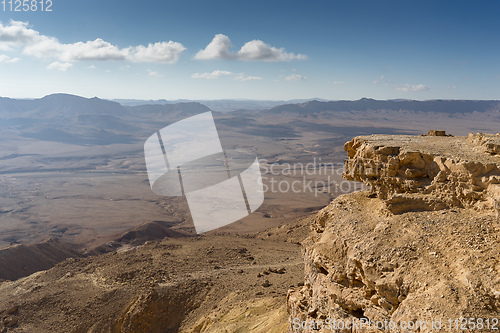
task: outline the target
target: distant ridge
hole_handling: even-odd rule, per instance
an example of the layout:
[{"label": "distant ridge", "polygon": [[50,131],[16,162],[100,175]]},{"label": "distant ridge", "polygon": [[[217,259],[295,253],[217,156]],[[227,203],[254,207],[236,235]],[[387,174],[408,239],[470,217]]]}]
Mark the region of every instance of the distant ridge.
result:
[{"label": "distant ridge", "polygon": [[500,109],[500,100],[459,100],[439,99],[419,101],[420,100],[401,99],[379,100],[368,98],[362,98],[358,100],[342,100],[330,101],[318,98],[316,99],[299,99],[287,101],[230,99],[212,100],[173,100],[169,101],[164,99],[158,100],[145,100],[123,99],[114,100],[122,105],[131,107],[147,105],[170,105],[178,103],[199,103],[204,105],[214,111],[226,112],[247,110],[259,111],[266,110],[267,113],[275,113],[289,112],[303,114],[333,111],[345,111],[402,110],[420,112],[466,113],[477,111],[481,112]]},{"label": "distant ridge", "polygon": [[278,100],[262,100],[240,99],[229,99],[207,100],[188,100],[184,99],[170,100],[161,99],[157,100],[119,99],[114,99],[113,101],[117,102],[124,106],[160,105],[171,104],[186,103],[193,102],[202,104],[214,111],[224,112],[228,112],[240,110],[262,110],[285,104],[302,103],[313,100],[327,101],[319,98],[313,98],[311,99]]},{"label": "distant ridge", "polygon": [[122,115],[126,110],[118,103],[97,98],[86,98],[74,95],[66,94],[51,94],[39,99],[32,99],[30,100],[20,99],[0,98],[0,117],[20,117],[27,116],[37,118],[53,118],[66,117],[84,114],[98,115],[102,114],[111,115]]},{"label": "distant ridge", "polygon": [[265,111],[266,113],[277,114],[284,112],[303,114],[334,111],[402,110],[420,112],[469,113],[476,111],[481,112],[492,110],[500,110],[500,100],[455,100],[439,99],[423,101],[404,99],[379,100],[368,98],[362,98],[358,100],[345,100],[329,101],[321,99],[300,99],[285,101],[231,99],[211,100],[189,100],[181,99],[169,101],[165,99],[153,100],[121,99],[109,100],[97,98],[87,98],[69,94],[58,93],[49,95],[39,99],[14,99],[6,97],[0,97],[0,118],[26,116],[38,118],[64,117],[82,115],[102,115],[121,116],[137,112],[152,114],[163,114],[169,112],[179,112],[182,108],[186,116],[210,110],[224,112],[244,110]]},{"label": "distant ridge", "polygon": [[203,104],[193,102],[161,105],[124,106],[116,102],[98,98],[88,98],[67,94],[52,94],[39,99],[22,99],[0,98],[0,130],[5,129],[13,130],[24,138],[78,145],[105,145],[121,143],[128,144],[141,141],[148,136],[153,129],[157,128],[190,116],[211,110]]},{"label": "distant ridge", "polygon": [[169,118],[179,120],[185,117],[187,117],[201,113],[210,111],[210,108],[202,104],[195,102],[185,102],[187,103],[168,104],[160,105],[162,104],[147,105],[133,106],[127,107],[133,114],[161,119],[168,115]]},{"label": "distant ridge", "polygon": [[315,100],[297,104],[287,104],[274,107],[265,112],[275,114],[286,113],[307,114],[334,111],[359,111],[392,110],[403,110],[419,112],[467,113],[470,113],[475,111],[482,112],[493,110],[500,110],[500,100],[430,100],[426,101],[406,100],[378,100],[365,98],[355,101],[351,101],[345,100],[324,102]]}]

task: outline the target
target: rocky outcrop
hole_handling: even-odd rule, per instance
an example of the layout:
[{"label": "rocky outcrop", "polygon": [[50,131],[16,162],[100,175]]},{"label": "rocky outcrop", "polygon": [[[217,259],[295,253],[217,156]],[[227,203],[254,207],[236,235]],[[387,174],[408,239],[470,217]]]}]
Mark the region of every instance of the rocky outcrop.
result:
[{"label": "rocky outcrop", "polygon": [[500,132],[495,135],[480,133],[469,133],[468,140],[472,143],[476,145],[483,146],[488,154],[495,155],[500,154]]},{"label": "rocky outcrop", "polygon": [[380,136],[358,137],[345,144],[349,159],[346,163],[345,179],[363,181],[372,186],[371,191],[351,193],[338,197],[316,215],[310,236],[302,242],[305,267],[305,286],[289,289],[286,307],[289,314],[289,332],[455,332],[481,326],[484,332],[496,331],[491,323],[497,322],[500,315],[500,223],[493,210],[499,173],[500,158],[488,152],[487,146],[474,135],[470,137],[420,136]]},{"label": "rocky outcrop", "polygon": [[436,210],[454,207],[484,209],[493,209],[495,200],[500,194],[500,158],[493,153],[499,150],[500,136],[489,136],[482,134],[472,134],[468,137],[424,136],[387,136],[383,135],[363,137],[357,137],[345,144],[344,149],[348,152],[349,159],[345,161],[345,169],[344,178],[364,182],[372,187],[372,194],[385,200],[390,212],[401,213],[407,211]]}]

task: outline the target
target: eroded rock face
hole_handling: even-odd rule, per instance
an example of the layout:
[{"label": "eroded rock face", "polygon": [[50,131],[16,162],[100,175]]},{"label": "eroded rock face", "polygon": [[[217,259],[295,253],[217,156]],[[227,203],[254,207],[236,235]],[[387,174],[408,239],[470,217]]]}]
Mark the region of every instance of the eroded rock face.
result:
[{"label": "eroded rock face", "polygon": [[[464,137],[440,137],[373,136],[356,138],[345,145],[348,155],[346,178],[373,184],[372,192],[356,192],[338,197],[316,215],[311,235],[302,242],[305,265],[305,286],[288,290],[287,302],[290,332],[458,332],[462,318],[481,318],[484,323],[500,316],[500,223],[493,209],[499,171],[497,162],[500,158],[487,152],[485,145]],[[441,330],[436,328],[440,322]]]},{"label": "eroded rock face", "polygon": [[344,149],[348,152],[349,159],[345,161],[345,169],[344,178],[364,182],[372,187],[372,194],[385,200],[390,212],[399,213],[407,211],[437,210],[454,207],[484,209],[493,209],[495,200],[500,194],[500,157],[492,152],[500,149],[498,143],[500,136],[472,135],[468,137],[402,136],[389,136],[381,135],[365,137],[357,137],[345,144]]}]

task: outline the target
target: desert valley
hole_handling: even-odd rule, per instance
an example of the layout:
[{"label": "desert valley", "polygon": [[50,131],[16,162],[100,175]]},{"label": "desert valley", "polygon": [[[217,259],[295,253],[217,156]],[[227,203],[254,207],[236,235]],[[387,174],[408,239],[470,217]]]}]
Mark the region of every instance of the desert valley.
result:
[{"label": "desert valley", "polygon": [[[498,172],[498,124],[500,120],[500,101],[433,100],[427,101],[398,100],[316,101],[274,105],[225,101],[142,104],[138,101],[114,101],[57,94],[34,100],[0,99],[1,152],[0,161],[0,317],[1,332],[308,332],[314,329],[296,326],[328,318],[398,322],[436,318],[495,317],[500,303],[497,261],[499,226],[494,203]],[[203,234],[196,234],[185,197],[156,196],[149,186],[143,150],[145,140],[156,131],[176,121],[211,110],[223,149],[259,157],[265,193],[264,204],[254,213],[234,223]],[[444,130],[452,136],[422,136],[431,130]],[[388,331],[370,328],[356,332]]]}]

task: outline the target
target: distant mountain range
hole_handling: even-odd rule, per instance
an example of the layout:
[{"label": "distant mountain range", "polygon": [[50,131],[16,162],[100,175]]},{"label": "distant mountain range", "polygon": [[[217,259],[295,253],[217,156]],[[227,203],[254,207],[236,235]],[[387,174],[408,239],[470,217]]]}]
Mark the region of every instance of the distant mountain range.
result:
[{"label": "distant mountain range", "polygon": [[391,110],[396,111],[401,110],[418,112],[461,113],[482,112],[496,110],[500,110],[500,100],[429,100],[425,101],[407,100],[379,100],[365,98],[355,101],[332,101],[324,102],[315,100],[297,104],[287,104],[274,107],[266,112],[274,114],[285,113],[308,114],[341,111],[364,111]]},{"label": "distant mountain range", "polygon": [[184,100],[182,99],[169,101],[164,99],[156,100],[147,100],[125,99],[118,99],[112,100],[126,106],[151,105],[177,104],[179,103],[194,102],[202,104],[210,108],[211,110],[221,112],[228,112],[240,110],[262,110],[285,104],[302,103],[313,100],[322,101],[327,101],[317,98],[315,99],[300,99],[284,101],[262,100],[237,100],[239,99],[232,100],[228,99],[220,100]]},{"label": "distant mountain range", "polygon": [[[245,126],[249,126],[254,116],[279,115],[289,117],[289,122],[311,115],[315,117],[325,115],[333,115],[337,112],[363,112],[383,110],[421,112],[433,112],[449,114],[480,112],[500,110],[500,100],[432,100],[426,101],[404,100],[377,100],[365,98],[355,101],[325,101],[311,100],[306,102],[271,105],[279,102],[261,101],[245,101],[231,100],[198,102],[188,101],[174,103],[163,100],[155,101],[143,101],[152,104],[132,105],[141,102],[136,100],[120,100],[123,101],[135,101],[124,105],[117,102],[96,98],[86,98],[65,94],[52,94],[39,99],[28,100],[0,98],[0,129],[4,132],[8,130],[25,138],[83,145],[104,145],[116,143],[133,143],[145,139],[154,131],[176,121],[193,115],[212,110],[211,105],[215,105],[215,109],[234,112],[227,113],[222,123]],[[266,131],[266,122],[257,124],[260,132]]]},{"label": "distant mountain range", "polygon": [[287,101],[231,100],[180,100],[168,101],[164,99],[160,100],[146,100],[118,99],[114,101],[126,106],[149,105],[157,105],[174,104],[191,102],[203,104],[214,111],[225,112],[247,110],[263,110],[270,109],[271,113],[289,112],[296,113],[310,113],[330,111],[358,111],[397,110],[429,112],[462,113],[468,113],[476,111],[481,112],[499,109],[500,100],[431,100],[421,101],[404,99],[378,100],[367,98],[353,101],[347,100],[330,101],[322,99],[300,99]]},{"label": "distant mountain range", "polygon": [[198,103],[184,103],[160,105],[147,105],[130,107],[124,106],[116,102],[95,98],[86,98],[65,94],[52,94],[39,99],[27,100],[21,100],[6,98],[0,98],[0,130],[9,131],[25,138],[81,145],[104,145],[118,143],[132,143],[145,138],[152,132],[160,127],[195,114],[210,111],[208,107]]}]

